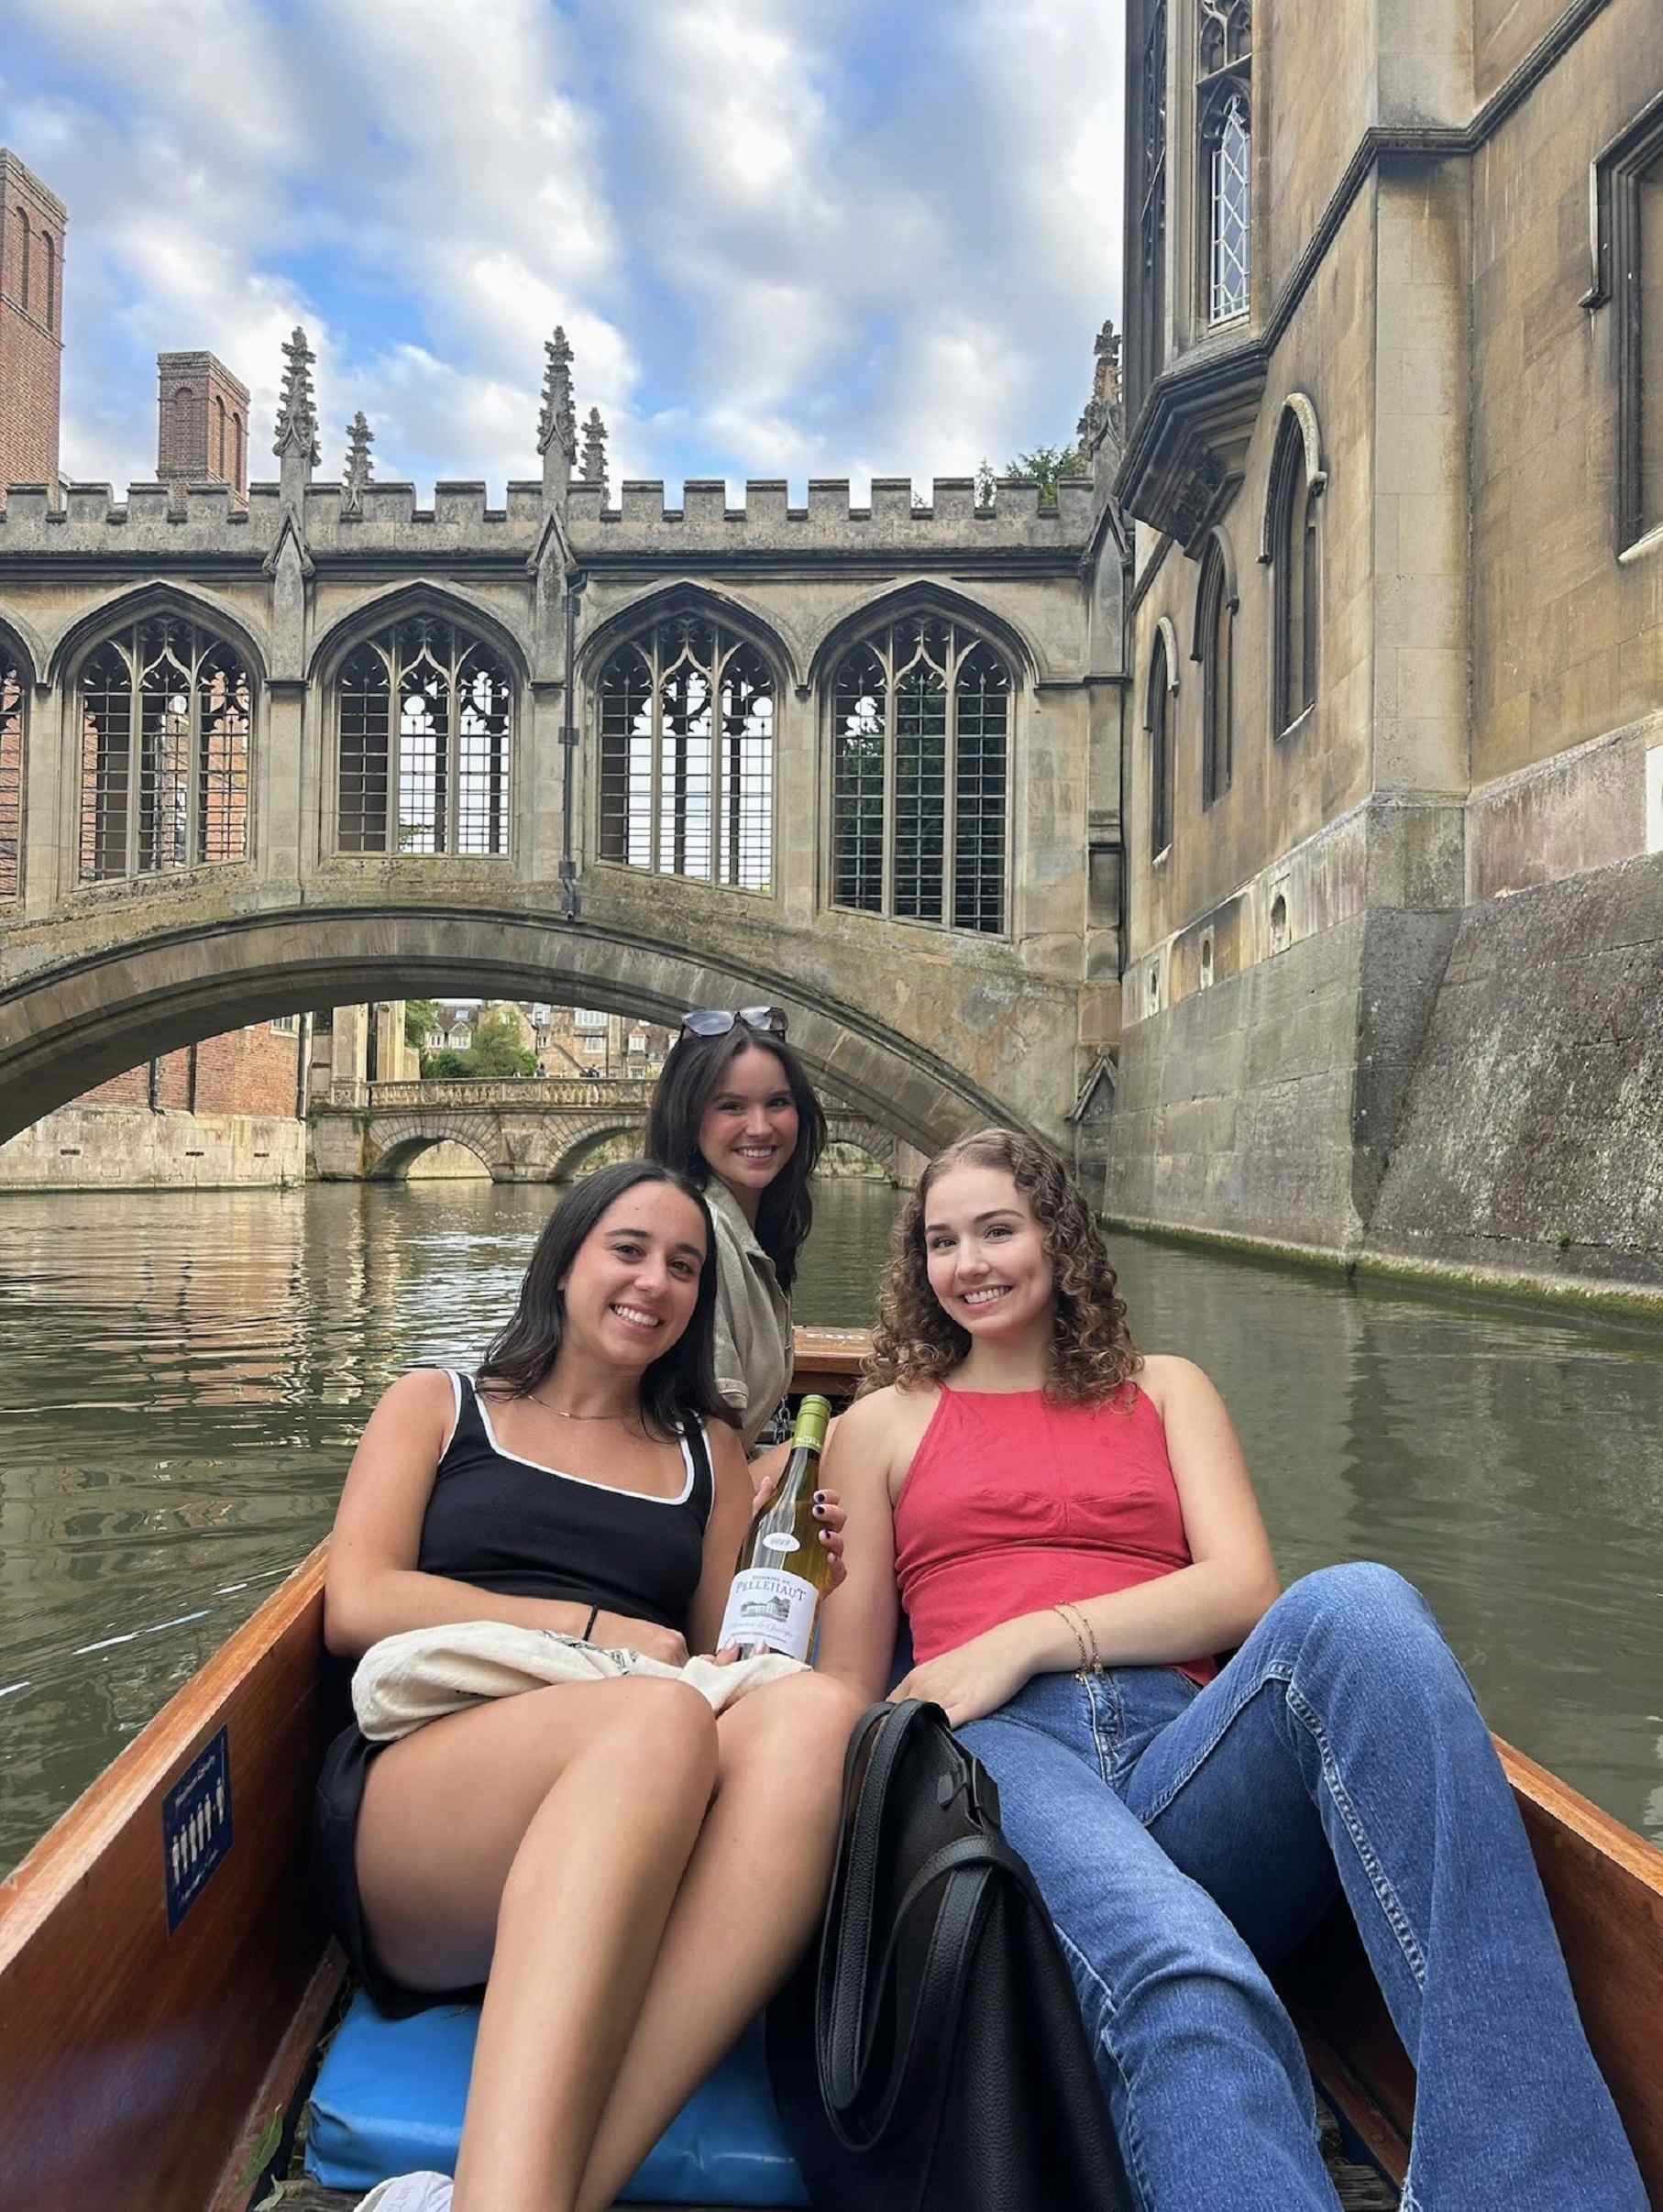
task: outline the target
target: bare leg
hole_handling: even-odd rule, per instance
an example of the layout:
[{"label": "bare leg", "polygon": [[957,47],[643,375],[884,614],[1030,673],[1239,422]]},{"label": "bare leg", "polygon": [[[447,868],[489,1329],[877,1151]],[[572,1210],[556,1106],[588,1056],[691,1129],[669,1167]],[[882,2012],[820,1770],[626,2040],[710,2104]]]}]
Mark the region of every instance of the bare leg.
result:
[{"label": "bare leg", "polygon": [[809,1673],[752,1693],[718,1722],[720,1767],[717,1793],[679,1887],[628,2048],[597,2129],[578,2198],[578,2212],[605,2212],[669,2121],[783,1982],[820,1920],[834,1852],[844,1749],[865,1700],[835,1679]]},{"label": "bare leg", "polygon": [[382,1753],[371,1768],[358,1830],[357,1865],[376,1953],[391,1974],[413,1987],[447,1988],[489,1977],[457,2177],[456,2212],[569,2212],[717,1775],[717,1726],[703,1698],[679,1683],[634,1679],[528,1691],[430,1724]]}]

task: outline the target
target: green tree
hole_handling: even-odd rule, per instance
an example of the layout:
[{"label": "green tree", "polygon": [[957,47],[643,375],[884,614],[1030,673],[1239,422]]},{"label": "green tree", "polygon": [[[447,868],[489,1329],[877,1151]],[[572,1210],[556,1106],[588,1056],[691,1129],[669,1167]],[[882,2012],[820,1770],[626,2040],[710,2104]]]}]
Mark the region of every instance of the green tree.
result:
[{"label": "green tree", "polygon": [[471,1063],[468,1073],[476,1076],[498,1080],[535,1075],[535,1052],[520,1042],[516,1027],[508,1014],[494,1010],[481,1013],[475,1024],[472,1045],[465,1056]]},{"label": "green tree", "polygon": [[1091,472],[1077,445],[1072,444],[1063,446],[1043,446],[1015,456],[1007,465],[1006,476],[1034,479],[1040,486],[1039,505],[1042,511],[1056,509],[1058,502],[1058,482],[1067,477],[1089,476]]},{"label": "green tree", "polygon": [[424,1051],[430,1038],[438,1024],[438,1010],[435,1002],[428,999],[413,999],[405,1001],[405,1039],[408,1045],[419,1051]]},{"label": "green tree", "polygon": [[421,1056],[421,1074],[424,1079],[439,1079],[468,1076],[474,1073],[469,1053],[454,1048],[445,1048],[434,1051],[424,1051]]}]

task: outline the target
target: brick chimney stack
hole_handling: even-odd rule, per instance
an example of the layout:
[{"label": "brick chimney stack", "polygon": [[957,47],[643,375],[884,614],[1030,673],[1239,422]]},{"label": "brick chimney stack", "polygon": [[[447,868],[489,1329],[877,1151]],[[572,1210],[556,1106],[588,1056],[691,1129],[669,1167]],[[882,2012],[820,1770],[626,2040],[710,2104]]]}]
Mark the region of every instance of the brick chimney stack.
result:
[{"label": "brick chimney stack", "polygon": [[249,395],[248,388],[210,352],[176,352],[159,354],[159,434],[157,478],[176,490],[192,483],[228,484],[237,503],[246,501],[248,487],[248,431]]},{"label": "brick chimney stack", "polygon": [[8,483],[46,484],[55,503],[59,481],[63,258],[67,212],[63,204],[9,150],[0,146],[0,506]]}]

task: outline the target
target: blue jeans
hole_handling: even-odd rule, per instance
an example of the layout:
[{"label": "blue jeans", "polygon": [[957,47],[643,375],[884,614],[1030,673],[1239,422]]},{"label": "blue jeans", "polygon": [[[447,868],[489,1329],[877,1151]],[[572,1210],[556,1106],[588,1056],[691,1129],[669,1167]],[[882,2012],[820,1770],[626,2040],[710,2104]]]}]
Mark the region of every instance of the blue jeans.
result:
[{"label": "blue jeans", "polygon": [[1335,2212],[1337,2199],[1317,2149],[1311,2085],[1296,2034],[1267,1977],[1342,1888],[1419,2080],[1406,2206],[1423,2212],[1646,2212],[1646,2198],[1611,2097],[1589,2052],[1523,1826],[1470,1689],[1420,1595],[1388,1568],[1353,1564],[1316,1572],[1286,1592],[1205,1690],[1167,1667],[1112,1668],[1085,1683],[1071,1673],[1039,1675],[998,1711],[959,1732],[997,1781],[1005,1832],[1032,1868],[1069,1958],[1140,2212]]}]

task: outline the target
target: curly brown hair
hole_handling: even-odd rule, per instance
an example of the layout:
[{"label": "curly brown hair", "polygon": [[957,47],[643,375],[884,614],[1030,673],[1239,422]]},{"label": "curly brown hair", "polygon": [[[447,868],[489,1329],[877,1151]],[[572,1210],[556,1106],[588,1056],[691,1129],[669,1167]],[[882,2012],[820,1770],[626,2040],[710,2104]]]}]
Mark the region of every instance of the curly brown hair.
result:
[{"label": "curly brown hair", "polygon": [[993,1127],[959,1139],[931,1159],[893,1227],[888,1270],[880,1295],[878,1322],[860,1394],[892,1384],[903,1389],[938,1384],[964,1359],[971,1347],[971,1336],[946,1314],[930,1285],[923,1233],[929,1191],[948,1170],[968,1163],[1008,1172],[1039,1224],[1053,1279],[1055,1311],[1046,1394],[1060,1403],[1096,1403],[1115,1397],[1144,1364],[1127,1326],[1127,1309],[1101,1234],[1084,1197],[1054,1154],[1037,1140],[1019,1132]]}]

